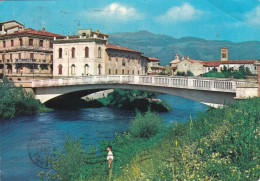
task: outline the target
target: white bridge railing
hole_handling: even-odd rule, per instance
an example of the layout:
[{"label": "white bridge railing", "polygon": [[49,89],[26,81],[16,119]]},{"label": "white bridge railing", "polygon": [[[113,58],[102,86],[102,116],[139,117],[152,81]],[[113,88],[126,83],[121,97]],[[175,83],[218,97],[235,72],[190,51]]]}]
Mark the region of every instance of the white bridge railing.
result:
[{"label": "white bridge railing", "polygon": [[188,89],[207,90],[211,91],[232,92],[236,92],[236,85],[239,84],[248,83],[248,80],[221,79],[213,78],[191,77],[169,76],[166,77],[162,76],[145,76],[123,75],[106,75],[102,76],[88,76],[84,77],[62,78],[53,79],[39,80],[32,80],[32,87],[42,87],[65,86],[81,85],[94,84],[129,84],[146,85],[164,87],[184,88]]}]

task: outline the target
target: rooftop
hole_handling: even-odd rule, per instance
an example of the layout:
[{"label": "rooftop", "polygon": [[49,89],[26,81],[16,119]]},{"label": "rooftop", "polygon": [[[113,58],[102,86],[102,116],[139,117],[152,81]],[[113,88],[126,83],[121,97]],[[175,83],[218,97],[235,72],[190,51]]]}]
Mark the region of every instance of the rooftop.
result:
[{"label": "rooftop", "polygon": [[14,33],[3,35],[2,36],[18,35],[21,34],[30,34],[39,35],[51,37],[64,38],[65,38],[65,36],[58,34],[53,33],[45,31],[46,30],[35,30],[30,28],[26,28],[28,29],[21,30]]},{"label": "rooftop", "polygon": [[139,53],[143,53],[142,52],[135,50],[120,46],[118,45],[108,44],[106,45],[108,49],[114,49],[118,50],[127,51]]},{"label": "rooftop", "polygon": [[154,61],[159,61],[159,59],[152,57],[148,57],[149,60]]}]

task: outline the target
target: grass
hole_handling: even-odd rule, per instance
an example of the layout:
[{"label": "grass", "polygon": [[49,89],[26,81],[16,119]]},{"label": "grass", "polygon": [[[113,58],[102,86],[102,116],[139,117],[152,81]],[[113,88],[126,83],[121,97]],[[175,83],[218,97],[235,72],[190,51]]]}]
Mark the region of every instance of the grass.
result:
[{"label": "grass", "polygon": [[[79,154],[74,150],[86,150],[77,140],[69,141],[77,145],[77,149],[71,144],[71,151],[67,152],[61,151],[60,154],[64,156],[56,157],[57,160],[51,164],[55,164],[58,162],[63,163],[57,169],[53,168],[56,175],[62,180],[108,180],[107,164],[105,160],[106,151],[104,151],[107,145],[112,145],[115,158],[113,165],[113,171],[112,180],[120,181],[147,180],[233,180],[258,180],[260,177],[260,141],[259,143],[260,98],[254,98],[243,101],[239,101],[232,105],[226,106],[221,109],[211,109],[204,113],[199,113],[195,120],[191,118],[185,122],[177,122],[168,126],[158,121],[162,128],[149,137],[134,137],[130,127],[130,133],[116,134],[114,140],[108,140],[100,143],[100,155],[98,155],[96,148],[87,149],[84,153]],[[60,159],[69,155],[80,163],[85,162],[74,171],[71,159]],[[137,115],[135,120],[150,119],[159,119],[158,115],[150,116],[154,113],[148,112],[148,117],[144,114],[143,116]],[[71,177],[65,177],[58,171],[66,167],[66,173],[70,173]],[[145,121],[148,128],[149,126],[149,121]],[[91,158],[86,162],[85,157]],[[90,159],[93,164],[90,164]]]}]

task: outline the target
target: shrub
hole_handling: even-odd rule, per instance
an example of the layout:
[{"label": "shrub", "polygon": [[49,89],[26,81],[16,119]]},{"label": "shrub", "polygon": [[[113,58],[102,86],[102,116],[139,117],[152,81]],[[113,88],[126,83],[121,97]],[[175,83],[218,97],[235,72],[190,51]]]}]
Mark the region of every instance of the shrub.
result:
[{"label": "shrub", "polygon": [[132,120],[130,129],[130,133],[133,137],[140,138],[149,138],[160,132],[160,131],[163,126],[163,119],[158,114],[154,112],[149,111],[143,114],[142,114],[138,112],[137,113],[136,117]]},{"label": "shrub", "polygon": [[194,76],[194,74],[190,71],[188,69],[187,74],[187,76]]},{"label": "shrub", "polygon": [[4,119],[11,118],[12,118],[18,115],[30,115],[43,110],[45,111],[48,109],[42,104],[41,104],[39,100],[34,99],[33,94],[30,92],[25,91],[24,89],[20,87],[16,87],[14,83],[9,81],[5,78],[0,84],[1,89],[0,90],[0,98],[1,96],[0,105],[0,118]]}]

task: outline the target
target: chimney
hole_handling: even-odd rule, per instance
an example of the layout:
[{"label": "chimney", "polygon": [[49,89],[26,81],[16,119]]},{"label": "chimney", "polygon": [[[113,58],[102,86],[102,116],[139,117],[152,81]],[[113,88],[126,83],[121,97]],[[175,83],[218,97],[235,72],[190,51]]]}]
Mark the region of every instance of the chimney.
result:
[{"label": "chimney", "polygon": [[190,57],[188,55],[186,59],[189,60],[190,60]]},{"label": "chimney", "polygon": [[99,33],[99,30],[96,30],[97,33]]},{"label": "chimney", "polygon": [[175,60],[179,60],[179,55],[177,53],[175,56]]},{"label": "chimney", "polygon": [[185,60],[184,56],[181,56],[181,60]]},{"label": "chimney", "polygon": [[221,61],[228,61],[228,48],[227,47],[223,47],[222,49],[221,47]]},{"label": "chimney", "polygon": [[44,26],[42,29],[42,31],[45,31],[46,30]]}]

